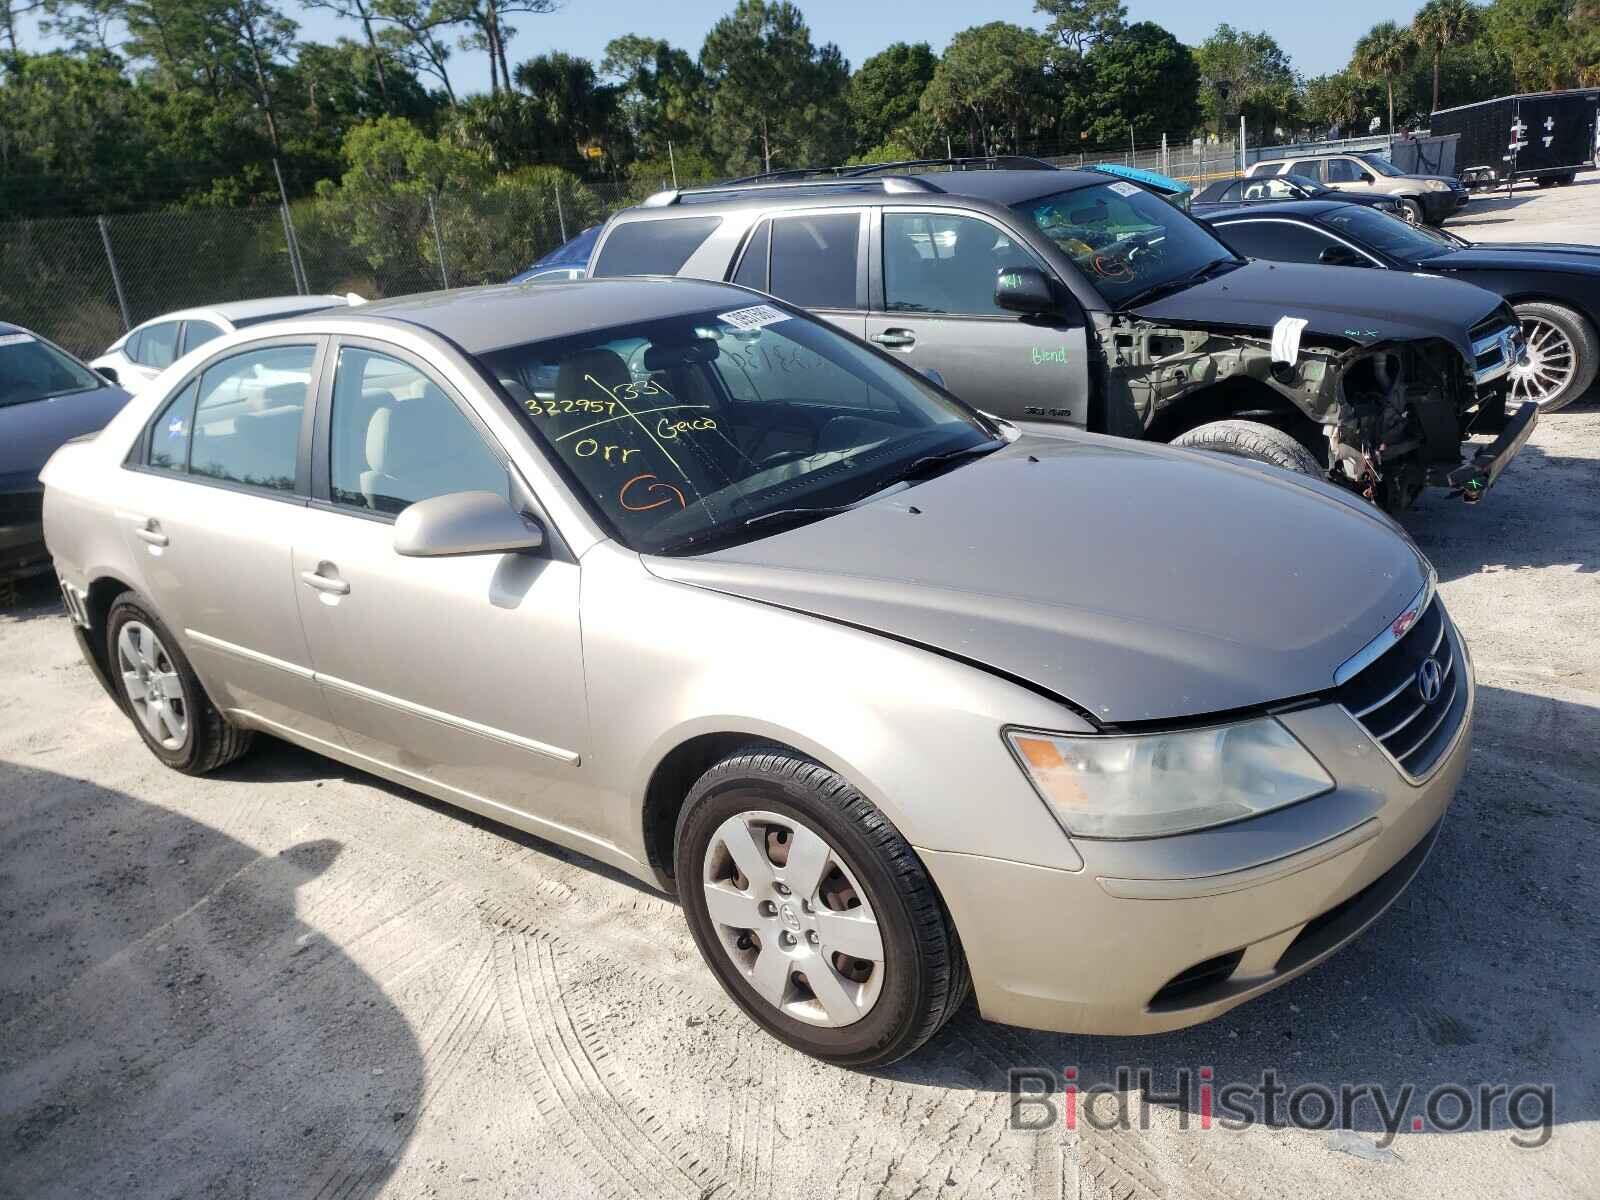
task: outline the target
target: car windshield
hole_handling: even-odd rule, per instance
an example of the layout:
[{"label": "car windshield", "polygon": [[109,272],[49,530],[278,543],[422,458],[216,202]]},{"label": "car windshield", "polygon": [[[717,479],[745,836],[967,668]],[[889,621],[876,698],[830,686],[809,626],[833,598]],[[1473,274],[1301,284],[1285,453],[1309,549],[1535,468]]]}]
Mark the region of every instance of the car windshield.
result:
[{"label": "car windshield", "polygon": [[982,418],[925,382],[823,324],[767,303],[733,303],[724,311],[702,311],[495,350],[478,357],[516,404],[526,424],[579,493],[626,545],[648,554],[693,552],[774,532],[785,525],[824,517],[904,478],[1000,445],[996,432]]},{"label": "car windshield", "polygon": [[1142,188],[1122,181],[1081,188],[1019,203],[1013,207],[1067,254],[1112,307],[1118,307],[1168,283],[1179,283],[1215,263],[1236,261],[1233,253],[1196,221]]},{"label": "car windshield", "polygon": [[1399,218],[1367,206],[1344,205],[1323,215],[1320,219],[1323,224],[1396,259],[1414,263],[1438,256],[1456,248],[1458,244],[1447,236],[1424,226],[1412,225]]},{"label": "car windshield", "polygon": [[1403,177],[1405,173],[1396,167],[1389,161],[1376,154],[1363,154],[1356,156],[1364,163],[1380,174],[1389,177]]},{"label": "car windshield", "polygon": [[7,406],[89,391],[105,386],[105,382],[91,370],[54,347],[25,332],[0,333],[0,406]]}]

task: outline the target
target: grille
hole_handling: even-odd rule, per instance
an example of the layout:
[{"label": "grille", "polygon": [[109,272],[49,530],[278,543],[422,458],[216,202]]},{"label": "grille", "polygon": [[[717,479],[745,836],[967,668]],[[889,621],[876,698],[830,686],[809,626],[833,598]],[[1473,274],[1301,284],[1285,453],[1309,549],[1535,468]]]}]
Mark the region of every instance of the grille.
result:
[{"label": "grille", "polygon": [[[1435,597],[1415,623],[1391,648],[1346,683],[1337,694],[1340,702],[1412,781],[1426,777],[1440,761],[1465,715],[1469,691],[1468,670],[1458,640],[1439,600]],[[1422,680],[1425,664],[1431,661],[1438,667],[1440,688],[1432,702],[1423,700]]]}]

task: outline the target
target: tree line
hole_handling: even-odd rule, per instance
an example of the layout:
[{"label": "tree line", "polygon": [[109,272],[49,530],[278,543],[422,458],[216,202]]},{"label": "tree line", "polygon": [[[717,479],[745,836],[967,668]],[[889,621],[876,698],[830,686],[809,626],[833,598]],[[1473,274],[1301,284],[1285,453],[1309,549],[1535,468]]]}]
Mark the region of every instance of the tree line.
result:
[{"label": "tree line", "polygon": [[[703,179],[792,166],[972,153],[1144,146],[1169,138],[1229,136],[1243,118],[1253,143],[1364,132],[1375,118],[1388,129],[1424,123],[1432,109],[1512,91],[1600,83],[1600,0],[1429,0],[1410,25],[1381,22],[1358,41],[1346,70],[1305,80],[1270,34],[1222,26],[1190,48],[1154,22],[1129,22],[1121,0],[1036,0],[1037,29],[995,20],[960,31],[939,51],[926,43],[893,43],[852,69],[836,45],[815,42],[800,9],[786,0],[742,0],[710,29],[697,53],[636,33],[613,38],[598,63],[556,50],[513,63],[506,48],[518,26],[537,36],[537,19],[563,0],[304,0],[305,6],[332,10],[348,33],[330,44],[304,40],[285,0],[0,0],[0,210],[15,216],[276,202],[280,183],[292,198],[389,187],[480,188],[538,167],[541,178],[644,193],[668,179]],[[468,96],[455,78],[464,54],[488,59],[490,90]],[[23,17],[41,24],[66,49],[30,53],[16,35]]]}]

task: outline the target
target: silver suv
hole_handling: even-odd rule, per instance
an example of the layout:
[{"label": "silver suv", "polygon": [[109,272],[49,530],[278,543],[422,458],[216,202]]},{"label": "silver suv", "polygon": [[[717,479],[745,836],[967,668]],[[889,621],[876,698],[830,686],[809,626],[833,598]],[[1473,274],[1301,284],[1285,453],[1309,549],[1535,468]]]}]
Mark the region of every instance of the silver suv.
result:
[{"label": "silver suv", "polygon": [[1258,179],[1289,173],[1312,177],[1330,188],[1364,196],[1388,196],[1398,205],[1401,216],[1410,223],[1438,225],[1467,204],[1470,192],[1455,177],[1408,174],[1377,153],[1342,153],[1295,157],[1291,159],[1261,161],[1251,165],[1245,174],[1247,178]]},{"label": "silver suv", "polygon": [[[731,281],[797,304],[934,378],[967,402],[1037,432],[1064,425],[1230,453],[1334,481],[1390,508],[1404,507],[1427,485],[1446,486],[1473,500],[1481,496],[1532,429],[1533,411],[1506,414],[1506,376],[1522,349],[1515,316],[1498,296],[1457,281],[1396,275],[1374,300],[1369,273],[1348,267],[1246,262],[1204,226],[1141,186],[1094,171],[1062,171],[1029,159],[955,159],[760,176],[704,188],[661,192],[607,222],[589,264],[593,276],[664,274]],[[1487,430],[1501,433],[1495,444],[1464,460],[1465,436]]]}]

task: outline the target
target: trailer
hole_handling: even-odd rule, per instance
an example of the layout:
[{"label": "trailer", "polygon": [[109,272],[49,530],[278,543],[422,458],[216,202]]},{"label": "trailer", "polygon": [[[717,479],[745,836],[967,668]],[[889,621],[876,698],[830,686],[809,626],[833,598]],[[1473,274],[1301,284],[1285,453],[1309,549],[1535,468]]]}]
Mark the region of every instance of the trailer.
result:
[{"label": "trailer", "polygon": [[1431,135],[1458,134],[1455,161],[1459,178],[1470,188],[1512,187],[1519,180],[1534,179],[1542,186],[1571,183],[1579,170],[1600,165],[1600,120],[1596,120],[1600,99],[1600,87],[1506,96],[1433,112],[1430,122]]}]

